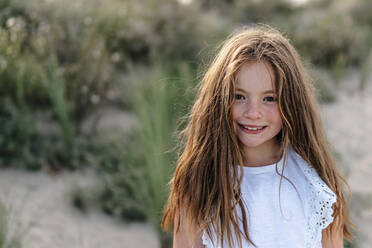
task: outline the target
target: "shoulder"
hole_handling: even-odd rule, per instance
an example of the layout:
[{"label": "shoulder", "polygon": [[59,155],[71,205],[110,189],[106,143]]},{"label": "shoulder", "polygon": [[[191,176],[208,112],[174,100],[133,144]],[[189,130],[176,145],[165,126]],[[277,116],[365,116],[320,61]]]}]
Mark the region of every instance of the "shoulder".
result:
[{"label": "shoulder", "polygon": [[330,194],[334,194],[320,177],[312,165],[311,165],[307,162],[297,153],[291,148],[290,147],[288,154],[288,162],[289,164],[293,164],[295,165],[291,167],[297,169],[311,185],[313,185],[317,188],[319,187],[324,191]]},{"label": "shoulder", "polygon": [[336,201],[336,195],[327,185],[320,177],[314,168],[309,164],[298,154],[291,148],[288,154],[288,163],[293,164],[292,168],[296,168],[297,172],[302,174],[303,178],[306,180],[306,185],[309,191],[308,193],[313,194],[314,196],[327,201],[332,204]]},{"label": "shoulder", "polygon": [[306,190],[306,200],[305,205],[307,220],[307,243],[312,247],[321,242],[323,230],[328,227],[329,224],[333,222],[333,205],[337,200],[335,194],[320,177],[314,168],[309,164],[298,154],[291,148],[288,154],[288,162],[293,164],[296,169],[302,173],[304,181],[304,186]]}]

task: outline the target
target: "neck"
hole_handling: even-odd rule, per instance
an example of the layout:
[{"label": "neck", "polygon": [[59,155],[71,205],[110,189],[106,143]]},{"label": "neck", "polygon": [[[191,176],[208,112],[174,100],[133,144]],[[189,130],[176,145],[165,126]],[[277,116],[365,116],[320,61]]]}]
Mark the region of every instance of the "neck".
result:
[{"label": "neck", "polygon": [[281,152],[280,145],[275,142],[276,143],[266,144],[264,148],[262,147],[254,147],[246,148],[244,151],[244,166],[249,166],[253,167],[262,166],[273,164],[279,161],[281,157],[282,153]]}]

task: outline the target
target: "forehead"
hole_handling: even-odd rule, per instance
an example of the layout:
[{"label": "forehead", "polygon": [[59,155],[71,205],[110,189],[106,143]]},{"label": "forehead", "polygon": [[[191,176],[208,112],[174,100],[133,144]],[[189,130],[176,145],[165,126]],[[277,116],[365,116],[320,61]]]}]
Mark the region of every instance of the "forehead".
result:
[{"label": "forehead", "polygon": [[247,91],[260,91],[275,90],[275,78],[273,70],[271,66],[268,62],[261,61],[259,62],[247,62],[243,64],[240,68],[237,73],[236,79],[236,83],[237,89],[241,89]]}]

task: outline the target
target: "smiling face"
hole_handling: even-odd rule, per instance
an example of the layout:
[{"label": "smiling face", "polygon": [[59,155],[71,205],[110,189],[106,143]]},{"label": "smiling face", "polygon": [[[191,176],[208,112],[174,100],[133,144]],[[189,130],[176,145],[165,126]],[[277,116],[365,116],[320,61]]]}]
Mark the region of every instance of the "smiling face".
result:
[{"label": "smiling face", "polygon": [[270,65],[265,62],[247,62],[239,70],[237,76],[235,99],[232,109],[232,116],[235,132],[241,144],[243,145],[244,153],[248,154],[253,151],[264,155],[266,151],[272,151],[272,148],[278,146],[276,136],[280,131],[282,127],[282,120],[280,113],[274,86],[274,73]]}]

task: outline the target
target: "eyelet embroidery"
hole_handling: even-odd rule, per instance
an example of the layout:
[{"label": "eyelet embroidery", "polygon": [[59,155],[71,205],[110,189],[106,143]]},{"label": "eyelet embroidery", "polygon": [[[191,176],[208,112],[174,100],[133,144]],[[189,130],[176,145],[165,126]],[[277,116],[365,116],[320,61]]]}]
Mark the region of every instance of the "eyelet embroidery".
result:
[{"label": "eyelet embroidery", "polygon": [[[305,248],[320,248],[322,247],[321,243],[322,231],[324,229],[331,223],[332,223],[334,218],[332,217],[333,211],[332,206],[336,201],[336,195],[332,191],[323,181],[319,176],[313,167],[312,167],[305,162],[302,157],[295,152],[291,149],[289,156],[294,153],[294,158],[298,165],[300,167],[308,181],[308,185],[307,214],[307,228],[305,244]],[[214,248],[212,242],[206,233],[204,232],[202,236],[202,241],[206,248]],[[215,248],[221,248],[219,246]]]},{"label": "eyelet embroidery", "polygon": [[309,181],[308,186],[308,212],[307,223],[306,244],[305,248],[316,248],[321,247],[322,230],[326,228],[329,224],[333,222],[333,211],[332,206],[336,201],[336,196],[323,181],[319,176],[313,167],[309,165],[303,160],[301,156],[294,152],[292,153],[295,154],[295,159]]}]

